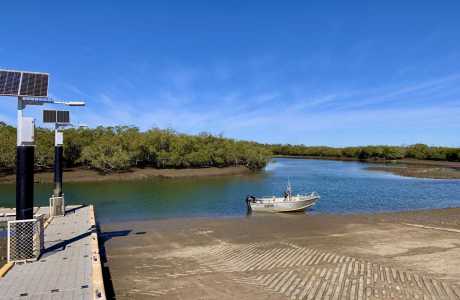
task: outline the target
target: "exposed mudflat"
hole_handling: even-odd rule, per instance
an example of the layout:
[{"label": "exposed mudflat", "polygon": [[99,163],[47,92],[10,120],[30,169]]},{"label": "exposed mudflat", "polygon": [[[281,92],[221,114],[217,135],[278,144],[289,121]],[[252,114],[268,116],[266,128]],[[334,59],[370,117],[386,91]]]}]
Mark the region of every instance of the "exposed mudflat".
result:
[{"label": "exposed mudflat", "polygon": [[115,293],[117,299],[148,299],[155,297],[166,299],[386,299],[460,299],[460,208],[367,215],[308,215],[298,214],[254,215],[244,218],[218,219],[178,219],[112,224],[102,225],[102,238],[105,242],[109,268]]},{"label": "exposed mudflat", "polygon": [[377,166],[368,167],[367,170],[389,172],[393,174],[409,177],[423,178],[440,179],[460,179],[460,171],[459,169],[443,167],[436,167],[425,165],[415,165],[393,164]]},{"label": "exposed mudflat", "polygon": [[376,164],[367,168],[367,169],[373,171],[379,171],[388,172],[397,175],[408,177],[422,178],[439,179],[460,179],[460,162],[427,160],[409,159],[388,160],[382,159],[362,159],[342,157],[326,157],[304,156],[275,156],[278,157],[301,159],[335,160],[338,161],[357,161],[365,163]]},{"label": "exposed mudflat", "polygon": [[[110,181],[122,181],[146,179],[152,177],[175,178],[200,177],[215,176],[222,176],[248,174],[252,171],[243,166],[237,166],[235,167],[228,167],[220,168],[212,167],[208,168],[184,169],[168,169],[142,168],[134,168],[130,170],[122,172],[117,172],[106,174],[94,170],[84,169],[69,169],[65,170],[63,175],[66,182],[87,182]],[[34,174],[34,180],[39,183],[53,183],[53,172],[39,172]],[[0,174],[0,184],[5,183],[14,183],[16,178],[14,174]]]}]

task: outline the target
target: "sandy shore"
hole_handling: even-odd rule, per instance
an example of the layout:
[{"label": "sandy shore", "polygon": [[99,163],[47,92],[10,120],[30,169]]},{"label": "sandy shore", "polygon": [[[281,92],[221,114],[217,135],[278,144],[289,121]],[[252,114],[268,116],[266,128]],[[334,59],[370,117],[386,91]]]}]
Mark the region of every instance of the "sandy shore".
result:
[{"label": "sandy shore", "polygon": [[222,219],[175,219],[102,225],[101,229],[108,261],[106,265],[117,299],[148,299],[155,297],[162,299],[403,299],[460,299],[460,208],[449,209],[364,215],[309,215],[297,214],[253,215],[249,217]]},{"label": "sandy shore", "polygon": [[439,179],[460,179],[460,162],[441,161],[423,160],[410,159],[390,160],[373,159],[361,160],[354,158],[328,157],[300,156],[276,156],[282,158],[307,159],[332,160],[371,163],[377,165],[366,168],[369,170],[387,172],[397,175],[409,177]]},{"label": "sandy shore", "polygon": [[441,167],[435,167],[427,165],[415,165],[393,164],[387,164],[382,166],[373,166],[366,169],[373,171],[379,171],[388,172],[393,174],[402,176],[420,178],[443,179],[460,179],[460,169]]},{"label": "sandy shore", "polygon": [[373,163],[392,164],[399,164],[412,165],[425,166],[440,167],[453,168],[460,169],[460,162],[446,161],[425,160],[411,159],[408,158],[404,159],[389,160],[381,159],[364,159],[341,157],[329,157],[307,156],[274,156],[274,158],[283,158],[302,159],[325,160],[345,161],[358,162]]},{"label": "sandy shore", "polygon": [[[174,169],[134,168],[128,171],[108,174],[101,173],[94,170],[82,169],[69,169],[64,171],[64,180],[67,182],[84,182],[107,181],[120,181],[146,179],[152,177],[175,178],[197,177],[218,176],[241,175],[251,173],[252,171],[245,167],[241,166],[233,167],[217,168],[181,169]],[[34,175],[34,180],[39,183],[53,183],[53,172],[39,172]],[[0,184],[5,183],[15,183],[15,174],[4,174],[0,176]]]},{"label": "sandy shore", "polygon": [[[146,179],[152,177],[175,178],[242,175],[253,172],[246,167],[240,166],[235,167],[184,169],[176,169],[134,168],[125,172],[106,174],[93,170],[76,168],[74,169],[68,169],[64,171],[64,177],[66,182],[84,182],[107,181],[120,181]],[[398,175],[410,177],[442,179],[460,179],[460,162],[431,161],[422,160],[402,159],[404,160],[388,161],[369,160],[363,162],[382,164],[367,168],[372,171],[378,171],[389,172]],[[53,183],[53,174],[50,170],[49,172],[37,172],[34,176],[35,181],[39,183]],[[6,174],[0,172],[0,184],[8,184],[15,183],[15,174]],[[290,157],[288,158],[307,159],[317,159],[347,161],[359,161],[355,159],[336,158],[301,157]]]}]

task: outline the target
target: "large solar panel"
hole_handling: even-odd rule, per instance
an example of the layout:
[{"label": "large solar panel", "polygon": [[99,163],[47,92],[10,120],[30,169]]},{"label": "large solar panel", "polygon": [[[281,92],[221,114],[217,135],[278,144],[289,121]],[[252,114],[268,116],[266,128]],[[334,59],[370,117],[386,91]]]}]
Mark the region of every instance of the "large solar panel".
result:
[{"label": "large solar panel", "polygon": [[42,97],[48,97],[48,79],[49,75],[45,73],[38,73],[17,71],[5,70],[0,70],[0,96],[19,96]]},{"label": "large solar panel", "polygon": [[64,111],[48,110],[44,110],[43,113],[43,122],[46,123],[66,123],[64,124],[70,123],[70,115],[69,111]]},{"label": "large solar panel", "polygon": [[23,73],[22,78],[20,90],[20,96],[46,97],[48,96],[48,74],[30,73]]},{"label": "large solar panel", "polygon": [[19,92],[20,81],[21,77],[21,72],[10,71],[6,71],[0,70],[0,95],[7,96],[17,96]]}]

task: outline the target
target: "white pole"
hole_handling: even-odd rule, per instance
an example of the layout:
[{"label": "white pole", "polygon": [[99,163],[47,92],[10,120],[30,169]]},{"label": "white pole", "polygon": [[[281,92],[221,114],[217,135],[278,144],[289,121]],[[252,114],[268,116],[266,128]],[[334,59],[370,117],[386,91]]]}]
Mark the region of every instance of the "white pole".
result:
[{"label": "white pole", "polygon": [[22,144],[22,123],[23,111],[25,107],[24,102],[22,97],[18,97],[17,117],[17,146],[21,146]]},{"label": "white pole", "polygon": [[57,123],[55,123],[55,132],[54,130],[55,136],[55,147],[59,146],[58,141],[58,137],[59,129]]}]

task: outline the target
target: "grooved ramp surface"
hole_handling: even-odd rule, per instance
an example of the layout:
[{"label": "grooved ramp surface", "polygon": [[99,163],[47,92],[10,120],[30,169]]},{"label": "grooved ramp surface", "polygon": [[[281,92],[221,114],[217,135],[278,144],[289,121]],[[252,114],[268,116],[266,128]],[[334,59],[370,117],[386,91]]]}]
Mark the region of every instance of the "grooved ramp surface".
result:
[{"label": "grooved ramp surface", "polygon": [[[460,237],[457,232],[424,224],[416,227],[394,222],[382,222],[382,215],[335,216],[264,215],[230,219],[184,219],[137,222],[103,225],[103,232],[112,282],[117,299],[263,299],[460,299]],[[441,215],[459,215],[460,209],[444,210]],[[437,215],[427,224],[436,224]]]},{"label": "grooved ramp surface", "polygon": [[[244,245],[222,243],[215,246],[202,248],[198,250],[183,249],[155,258],[148,264],[136,267],[144,271],[149,270],[150,275],[138,280],[134,285],[144,285],[143,289],[133,287],[127,294],[120,296],[132,299],[144,299],[138,295],[153,297],[174,298],[175,291],[200,283],[210,289],[215,288],[220,289],[231,286],[239,292],[247,288],[247,299],[262,299],[266,297],[276,299],[460,299],[460,286],[430,276],[356,258],[337,254],[313,248],[307,248],[287,243],[255,243]],[[180,267],[186,262],[187,268]],[[198,295],[190,298],[200,298]],[[195,261],[194,265],[190,260]]]},{"label": "grooved ramp surface", "polygon": [[74,207],[63,217],[55,217],[45,231],[45,252],[38,261],[25,264],[17,264],[10,270],[4,278],[0,279],[0,299],[92,299],[92,268],[90,235],[95,229],[90,224],[90,207],[78,208]]},{"label": "grooved ramp surface", "polygon": [[[255,244],[245,246],[221,245],[214,247],[205,255],[197,256],[200,262],[214,270],[234,273],[235,280],[247,284],[257,285],[266,290],[278,293],[292,299],[441,299],[460,299],[460,287],[430,277],[367,261],[310,248],[299,247],[293,244]],[[171,274],[174,278],[178,274]]]}]

